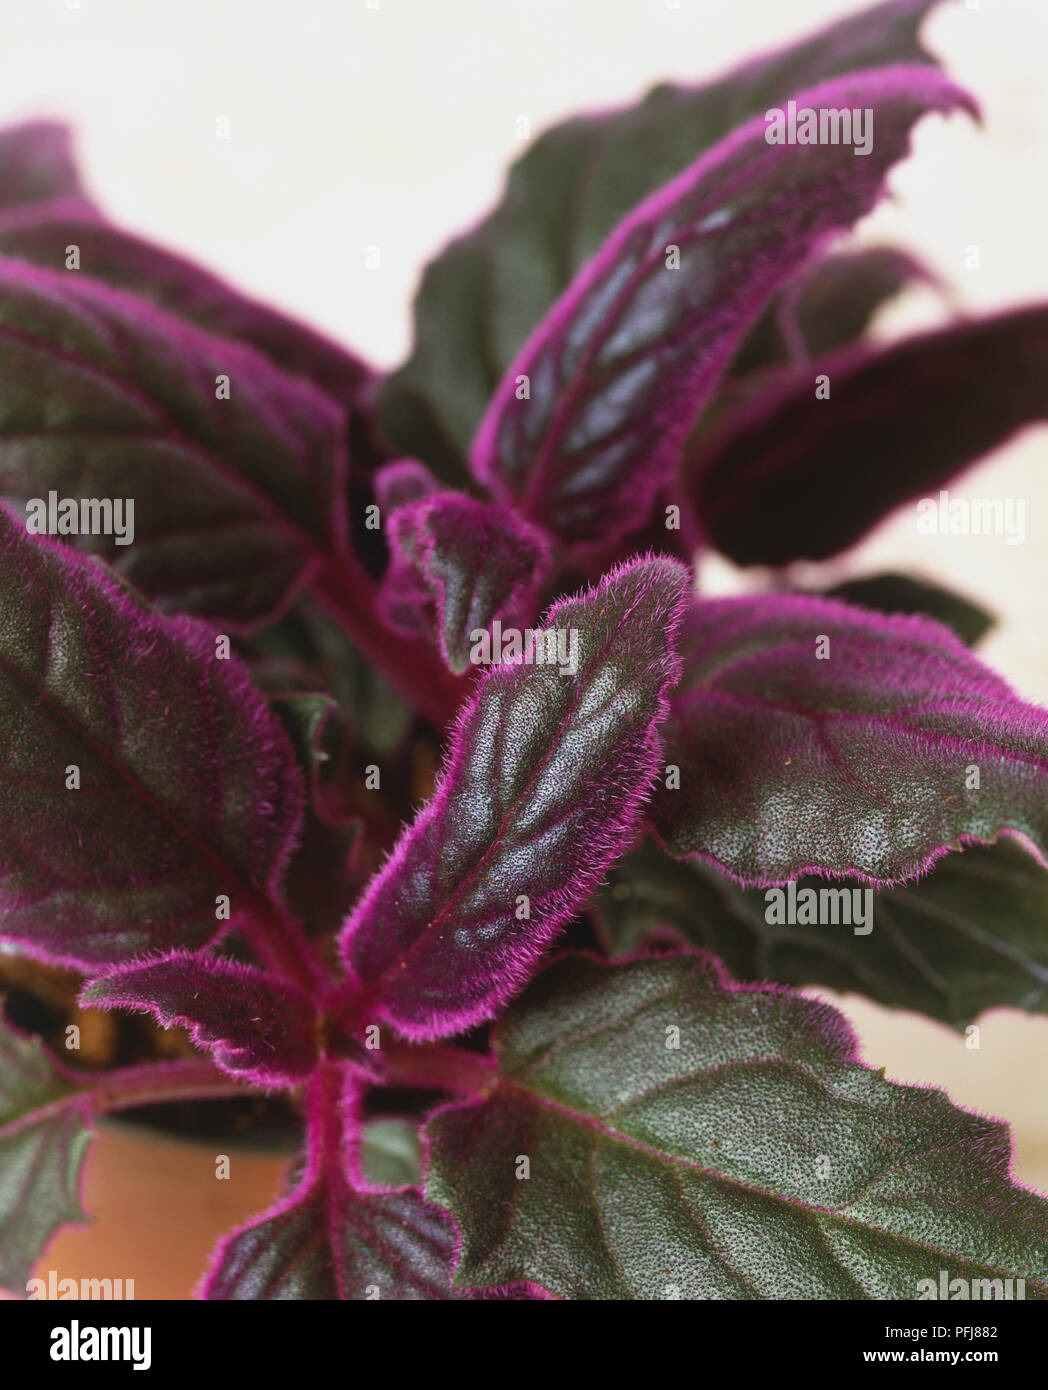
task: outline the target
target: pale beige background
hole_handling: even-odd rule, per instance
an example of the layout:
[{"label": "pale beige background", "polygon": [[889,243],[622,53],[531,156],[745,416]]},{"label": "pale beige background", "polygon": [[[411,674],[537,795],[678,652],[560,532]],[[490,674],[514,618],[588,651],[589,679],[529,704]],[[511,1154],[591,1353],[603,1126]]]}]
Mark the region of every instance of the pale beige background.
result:
[{"label": "pale beige background", "polygon": [[[516,122],[526,115],[533,131],[575,109],[632,100],[658,79],[696,80],[859,5],[833,0],[683,0],[673,9],[663,0],[379,0],[178,0],[80,0],[3,0],[0,4],[0,119],[59,114],[75,121],[89,183],[116,219],[196,256],[244,286],[316,322],[384,365],[399,361],[410,340],[408,305],[421,266],[446,238],[484,212],[500,188],[506,164],[520,151]],[[1048,43],[1048,0],[957,0],[943,5],[924,31],[954,76],[977,91],[986,113],[982,130],[960,117],[928,120],[918,132],[915,156],[892,177],[893,198],[859,230],[861,240],[893,239],[919,253],[955,285],[955,308],[987,310],[1048,294],[1048,116],[1044,72]],[[921,539],[909,513],[882,527],[850,562],[857,570],[899,564],[955,584],[1008,615],[983,651],[1028,697],[1048,703],[1048,430],[1040,426],[992,456],[954,492],[1026,499],[1027,538],[1020,548],[994,538]],[[998,1011],[984,1018],[979,1052],[937,1026],[848,998],[843,1005],[860,1030],[866,1059],[898,1078],[943,1085],[958,1102],[1013,1121],[1020,1175],[1048,1189],[1048,1021]],[[944,317],[943,303],[921,292],[884,314],[878,330],[891,335]],[[381,270],[364,269],[367,245],[381,247]],[[707,577],[720,589],[738,586],[722,566]],[[965,269],[965,247],[980,246],[981,269]],[[230,117],[232,140],[216,140],[216,117]]]}]

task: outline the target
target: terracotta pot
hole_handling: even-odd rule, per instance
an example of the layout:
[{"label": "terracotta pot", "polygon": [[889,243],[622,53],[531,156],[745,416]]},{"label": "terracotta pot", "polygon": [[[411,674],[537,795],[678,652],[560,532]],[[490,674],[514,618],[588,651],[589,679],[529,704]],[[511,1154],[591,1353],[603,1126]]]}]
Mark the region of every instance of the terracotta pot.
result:
[{"label": "terracotta pot", "polygon": [[[230,1142],[182,1140],[122,1121],[102,1121],[86,1159],[82,1203],[93,1224],[62,1229],[35,1268],[33,1276],[47,1280],[50,1269],[59,1279],[104,1278],[134,1280],[134,1298],[183,1300],[191,1298],[218,1237],[246,1219],[263,1211],[279,1192],[293,1155],[247,1151]],[[228,1180],[216,1177],[216,1157],[228,1155]]]}]

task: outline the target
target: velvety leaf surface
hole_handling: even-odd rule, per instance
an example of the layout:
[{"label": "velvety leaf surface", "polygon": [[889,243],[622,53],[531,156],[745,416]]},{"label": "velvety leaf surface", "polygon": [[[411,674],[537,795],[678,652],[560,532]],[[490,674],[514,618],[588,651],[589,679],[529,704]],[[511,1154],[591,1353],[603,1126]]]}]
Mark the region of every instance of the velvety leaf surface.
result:
[{"label": "velvety leaf surface", "polygon": [[537,594],[549,568],[550,547],[542,533],[499,505],[479,502],[456,492],[441,492],[395,510],[388,528],[393,556],[385,584],[385,611],[389,620],[409,634],[434,628],[442,655],[450,670],[460,675],[471,669],[472,634],[499,619],[505,626],[526,625],[533,619]]},{"label": "velvety leaf surface", "polygon": [[0,130],[0,209],[57,197],[81,197],[83,192],[73,158],[69,131],[63,125],[38,120]]},{"label": "velvety leaf surface", "polygon": [[[798,108],[870,110],[876,135],[868,154],[859,157],[851,144],[769,145],[764,115],[744,125],[626,217],[536,330],[506,374],[479,429],[471,453],[471,469],[497,496],[570,541],[602,541],[636,528],[648,516],[655,493],[673,474],[685,436],[744,335],[775,291],[833,230],[847,227],[875,205],[890,167],[907,152],[911,127],[924,113],[972,106],[969,98],[932,70],[909,65],[844,77],[796,95]],[[522,377],[531,383],[526,397],[519,388]]]},{"label": "velvety leaf surface", "polygon": [[[236,660],[217,660],[215,638],[196,622],[156,616],[98,564],[46,540],[27,537],[22,524],[0,511],[0,934],[73,965],[115,963],[143,950],[197,947],[252,915],[269,913],[301,819],[302,780],[288,739]],[[216,900],[222,894],[230,897],[230,921],[216,920]]]},{"label": "velvety leaf surface", "polygon": [[[1006,1125],[955,1109],[943,1092],[891,1084],[855,1062],[855,1044],[845,1019],[827,1006],[771,988],[728,987],[717,979],[707,958],[683,955],[610,966],[585,956],[568,956],[551,965],[498,1024],[496,1044],[503,1080],[488,1100],[448,1106],[430,1121],[427,1196],[450,1210],[464,1236],[457,1281],[534,1279],[555,1294],[577,1299],[918,1298],[920,1279],[1004,1277],[1026,1278],[1026,1298],[1048,1298],[1048,1202],[1009,1180],[1010,1145]],[[530,1162],[527,1180],[516,1176],[523,1156]]]},{"label": "velvety leaf surface", "polygon": [[111,225],[77,200],[58,198],[0,218],[0,253],[55,271],[64,271],[69,245],[79,247],[81,274],[154,302],[161,309],[189,320],[211,333],[252,346],[292,375],[307,378],[342,405],[364,406],[373,385],[373,374],[361,360],[314,330],[245,295],[195,263]]},{"label": "velvety leaf surface", "polygon": [[568,649],[576,633],[577,673],[549,664],[506,663],[489,673],[460,716],[438,791],[399,841],[385,868],[377,875],[344,930],[341,953],[355,985],[363,992],[358,1007],[384,1017],[409,1038],[430,1038],[452,1033],[489,1017],[496,1004],[522,985],[551,937],[584,903],[609,864],[628,847],[660,755],[656,727],[665,712],[664,692],[680,671],[673,644],[689,581],[683,565],[653,557],[622,566],[582,597],[562,600],[546,613],[542,629],[562,632]]},{"label": "velvety leaf surface", "polygon": [[850,15],[784,49],[752,60],[717,80],[698,86],[658,85],[639,104],[597,115],[574,117],[541,134],[511,169],[503,202],[476,230],[452,242],[427,268],[415,305],[415,343],[409,361],[384,387],[379,402],[385,430],[399,449],[424,457],[447,481],[463,482],[468,445],[495,386],[539,320],[630,209],[749,118],[826,79],[865,68],[929,61],[916,32],[936,0],[889,0],[857,15]]},{"label": "velvety leaf surface", "polygon": [[417,459],[406,458],[390,461],[376,471],[373,481],[374,492],[383,516],[396,509],[421,500],[433,493],[440,491],[440,484],[427,467]]},{"label": "velvety leaf surface", "polygon": [[[1048,419],[1048,305],[1018,309],[913,337],[879,351],[852,348],[785,374],[702,438],[684,464],[682,486],[708,542],[739,564],[782,565],[798,559],[821,560],[849,548],[897,506],[931,495],[937,503],[939,487],[1031,422]],[[815,399],[816,375],[830,377],[830,399]]]},{"label": "velvety leaf surface", "polygon": [[315,1006],[304,992],[288,982],[248,965],[179,951],[158,959],[131,962],[90,981],[81,992],[80,1003],[91,1008],[132,1010],[149,1013],[166,1029],[178,1024],[188,1029],[193,1043],[212,1052],[215,1063],[234,1076],[266,1086],[294,1085],[309,1075],[316,1063],[318,1052],[318,1020]]},{"label": "velvety leaf surface", "polygon": [[[419,510],[428,494],[423,492],[421,497],[387,510],[388,563],[379,592],[379,613],[387,628],[409,637],[427,639],[439,648],[442,628],[437,611],[437,596],[425,573],[426,538],[422,532],[422,518]],[[387,497],[417,492],[418,478],[405,472],[388,482],[384,488]],[[437,498],[467,500],[458,493],[441,493],[438,489]]]},{"label": "velvety leaf surface", "polygon": [[[32,498],[132,499],[134,544],[117,544],[114,535],[70,536],[71,543],[106,555],[120,572],[161,605],[232,624],[254,623],[270,615],[325,557],[344,546],[345,425],[343,412],[308,383],[286,375],[249,347],[216,338],[74,272],[48,272],[0,257],[0,494],[21,507]],[[218,399],[219,377],[228,377],[229,399]]]},{"label": "velvety leaf surface", "polygon": [[[927,877],[913,884],[873,892],[871,931],[857,935],[841,913],[835,926],[831,909],[823,924],[768,924],[765,889],[743,890],[702,862],[671,859],[650,842],[615,865],[595,903],[609,948],[616,955],[629,955],[642,946],[665,940],[706,949],[722,958],[735,979],[768,980],[790,985],[820,985],[865,995],[883,1005],[915,1011],[962,1030],[986,1009],[1004,1006],[1040,1013],[1048,1012],[1048,872],[1019,847],[1003,839],[990,847],[975,846],[940,859]],[[800,878],[796,889],[864,891],[857,881],[828,884],[825,879]],[[857,900],[865,926],[865,900]]]},{"label": "velvety leaf surface", "polygon": [[78,1196],[80,1171],[90,1137],[82,1116],[75,1108],[47,1109],[51,1103],[69,1095],[74,1088],[53,1064],[39,1042],[24,1035],[6,1021],[0,1009],[0,1287],[24,1296],[30,1271],[56,1230],[63,1224],[87,1221]]},{"label": "velvety leaf surface", "polygon": [[651,812],[660,835],[673,855],[699,854],[747,885],[769,885],[815,870],[885,883],[916,876],[948,848],[995,838],[1002,828],[1020,832],[1044,850],[1048,847],[1048,712],[1021,701],[1004,681],[971,656],[952,633],[923,617],[886,617],[825,599],[786,595],[701,601],[692,607],[684,635],[684,676],[672,699],[666,730],[666,763],[680,767],[679,790],[658,781]]},{"label": "velvety leaf surface", "polygon": [[367,1182],[374,1185],[389,1186],[420,1185],[422,1180],[422,1150],[416,1122],[395,1118],[382,1118],[366,1123],[361,1134],[359,1158],[362,1174]]},{"label": "velvety leaf surface", "polygon": [[829,255],[803,270],[783,288],[754,326],[731,363],[731,375],[743,375],[764,367],[789,363],[799,356],[825,353],[855,341],[865,332],[875,312],[907,285],[916,281],[935,282],[931,273],[910,255],[888,246],[866,248]]},{"label": "velvety leaf surface", "polygon": [[853,605],[891,614],[923,614],[947,626],[969,647],[975,646],[994,624],[995,619],[988,611],[968,598],[929,581],[898,573],[886,572],[881,574],[845,581],[827,592],[826,597],[835,598]]}]

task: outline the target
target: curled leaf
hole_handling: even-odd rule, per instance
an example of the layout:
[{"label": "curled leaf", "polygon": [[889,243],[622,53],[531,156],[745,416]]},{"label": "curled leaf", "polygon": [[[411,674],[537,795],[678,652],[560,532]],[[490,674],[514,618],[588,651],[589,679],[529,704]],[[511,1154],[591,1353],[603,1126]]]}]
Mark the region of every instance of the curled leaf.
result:
[{"label": "curled leaf", "polygon": [[178,951],[157,959],[130,962],[93,979],[81,991],[80,1002],[87,1007],[110,1009],[123,1008],[149,1013],[166,1029],[176,1024],[187,1027],[194,1043],[211,1051],[218,1066],[235,1076],[267,1086],[290,1086],[310,1075],[318,1059],[318,1023],[315,1006],[304,992],[289,982],[236,962]]},{"label": "curled leaf", "polygon": [[733,133],[626,217],[537,328],[506,374],[479,428],[471,453],[472,470],[495,494],[570,542],[604,541],[643,525],[658,489],[672,477],[687,433],[743,337],[773,293],[834,230],[847,227],[876,205],[889,170],[908,150],[911,127],[923,114],[975,107],[968,95],[929,68],[899,66],[843,77],[796,95],[797,109],[837,113],[865,111],[871,145],[861,153],[849,143],[769,143],[772,128],[763,114]]},{"label": "curled leaf", "polygon": [[545,536],[504,507],[476,501],[455,492],[440,492],[395,510],[389,527],[393,557],[384,587],[383,599],[386,618],[408,634],[435,629],[442,656],[451,671],[461,675],[469,670],[477,632],[489,628],[496,619],[508,626],[520,621],[525,627],[532,617],[539,589],[548,571],[550,548]]},{"label": "curled leaf", "polygon": [[748,61],[713,80],[694,85],[658,84],[638,103],[611,111],[575,116],[543,132],[512,167],[502,202],[476,229],[456,239],[427,266],[415,304],[415,339],[410,360],[382,385],[378,403],[383,427],[397,449],[424,458],[446,481],[461,485],[469,479],[465,462],[471,439],[497,384],[537,324],[615,227],[636,205],[747,120],[832,77],[898,63],[933,63],[917,33],[938,0],[883,0],[867,9],[847,16],[783,48]]}]

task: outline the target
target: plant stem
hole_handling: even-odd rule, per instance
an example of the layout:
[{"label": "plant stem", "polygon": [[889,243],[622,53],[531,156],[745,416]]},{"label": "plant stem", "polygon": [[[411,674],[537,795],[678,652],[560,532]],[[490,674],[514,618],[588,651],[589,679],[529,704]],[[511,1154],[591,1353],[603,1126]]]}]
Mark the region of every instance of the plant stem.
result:
[{"label": "plant stem", "polygon": [[204,1058],[137,1065],[102,1074],[97,1080],[89,1079],[84,1089],[91,1096],[93,1109],[109,1112],[164,1101],[217,1098],[244,1093],[246,1085],[220,1069]]},{"label": "plant stem", "polygon": [[494,1058],[451,1046],[414,1045],[397,1042],[381,1050],[385,1068],[381,1084],[453,1091],[486,1098],[499,1082],[499,1072]]},{"label": "plant stem", "polygon": [[331,978],[312,942],[308,939],[299,924],[287,914],[279,911],[262,898],[252,901],[249,918],[242,928],[251,945],[278,974],[298,985],[314,999],[323,999],[332,987]]},{"label": "plant stem", "polygon": [[343,1143],[343,1089],[345,1082],[345,1072],[337,1063],[326,1060],[320,1063],[309,1082],[305,1099],[305,1108],[310,1166],[307,1182],[319,1175],[340,1171]]},{"label": "plant stem", "polygon": [[373,580],[356,557],[350,555],[335,561],[327,561],[314,575],[310,587],[352,642],[437,729],[442,730],[450,724],[471,686],[470,678],[456,676],[446,668],[434,648],[425,642],[403,636],[389,629],[379,617]]},{"label": "plant stem", "polygon": [[213,1099],[258,1092],[256,1088],[223,1072],[204,1058],[144,1064],[93,1075],[86,1075],[62,1068],[66,1079],[79,1084],[73,1092],[17,1117],[8,1124],[0,1127],[0,1141],[5,1140],[22,1130],[70,1111],[80,1111],[85,1117],[101,1113],[109,1113],[148,1104],[189,1099]]}]

